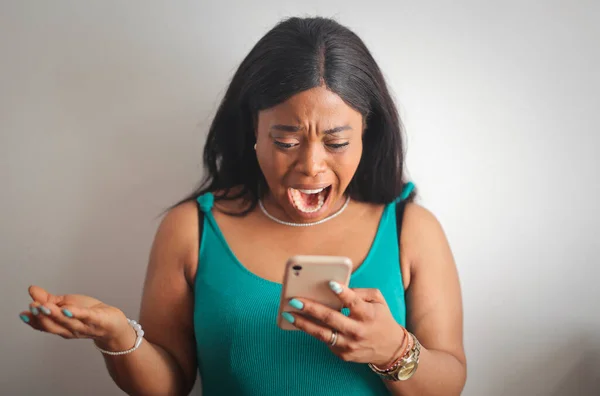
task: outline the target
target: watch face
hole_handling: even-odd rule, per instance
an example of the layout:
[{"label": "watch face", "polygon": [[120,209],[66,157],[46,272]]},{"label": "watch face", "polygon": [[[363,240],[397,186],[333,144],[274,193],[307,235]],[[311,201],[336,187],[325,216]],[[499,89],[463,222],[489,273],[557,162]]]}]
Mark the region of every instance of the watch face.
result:
[{"label": "watch face", "polygon": [[406,363],[399,371],[398,374],[398,378],[401,380],[405,380],[410,378],[415,371],[417,367],[417,362],[413,361]]}]

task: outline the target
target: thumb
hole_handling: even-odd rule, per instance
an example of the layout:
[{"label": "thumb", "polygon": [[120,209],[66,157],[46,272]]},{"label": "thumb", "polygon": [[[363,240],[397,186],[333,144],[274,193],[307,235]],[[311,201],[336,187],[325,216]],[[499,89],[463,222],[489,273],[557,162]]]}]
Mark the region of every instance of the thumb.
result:
[{"label": "thumb", "polygon": [[60,299],[58,296],[53,295],[49,293],[44,289],[38,286],[33,285],[29,287],[28,291],[30,295],[33,300],[42,304],[49,302],[57,304]]}]

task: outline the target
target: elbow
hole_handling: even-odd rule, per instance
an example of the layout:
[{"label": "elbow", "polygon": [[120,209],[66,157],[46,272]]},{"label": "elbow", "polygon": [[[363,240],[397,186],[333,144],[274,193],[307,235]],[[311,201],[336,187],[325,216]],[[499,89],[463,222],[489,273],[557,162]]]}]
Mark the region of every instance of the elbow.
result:
[{"label": "elbow", "polygon": [[466,359],[464,356],[463,358],[455,357],[457,361],[457,367],[458,367],[457,371],[456,388],[455,395],[460,396],[462,393],[466,384],[467,378],[467,368]]},{"label": "elbow", "polygon": [[448,365],[447,367],[450,371],[447,372],[451,375],[451,380],[447,377],[446,383],[447,383],[443,394],[445,395],[460,396],[462,393],[466,384],[467,376],[467,366],[466,357],[462,354],[457,354],[446,352],[449,357],[451,357],[452,364]]}]

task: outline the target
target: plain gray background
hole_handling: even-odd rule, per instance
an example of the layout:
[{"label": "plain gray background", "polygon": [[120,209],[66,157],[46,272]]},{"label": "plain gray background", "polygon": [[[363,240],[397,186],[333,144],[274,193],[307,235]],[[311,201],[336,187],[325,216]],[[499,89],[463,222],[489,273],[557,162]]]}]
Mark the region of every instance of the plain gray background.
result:
[{"label": "plain gray background", "polygon": [[121,395],[105,371],[102,360],[89,341],[70,341],[32,331],[20,322],[17,314],[28,305],[27,286],[36,283],[56,293],[88,293],[124,310],[131,317],[136,317],[149,248],[162,210],[187,194],[201,177],[201,152],[208,123],[234,70],[253,44],[280,19],[290,15],[331,15],[357,32],[371,49],[388,79],[407,128],[408,168],[421,193],[421,203],[438,215],[453,247],[463,287],[468,377],[465,395],[600,395],[600,292],[597,286],[600,246],[597,227],[600,214],[598,111],[600,106],[600,3],[591,1],[455,1],[451,2],[377,1],[300,1],[133,1],[4,0],[0,2],[0,241],[1,283],[0,393],[8,395]]}]

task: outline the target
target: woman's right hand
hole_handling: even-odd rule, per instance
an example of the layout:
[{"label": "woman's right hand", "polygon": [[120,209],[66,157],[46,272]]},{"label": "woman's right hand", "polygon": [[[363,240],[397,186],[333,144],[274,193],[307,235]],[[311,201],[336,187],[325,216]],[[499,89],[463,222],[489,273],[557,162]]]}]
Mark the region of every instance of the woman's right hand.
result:
[{"label": "woman's right hand", "polygon": [[89,296],[72,294],[68,295],[54,295],[37,286],[31,286],[28,292],[33,300],[28,311],[21,312],[21,319],[35,329],[58,335],[66,339],[81,338],[93,339],[100,348],[111,350],[121,350],[131,348],[135,342],[136,336],[135,332],[129,324],[125,315],[121,310],[105,304],[98,300]]}]

